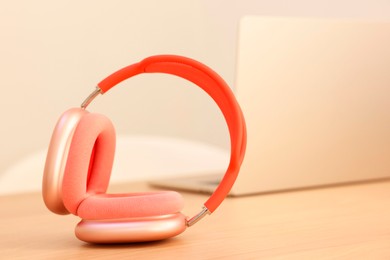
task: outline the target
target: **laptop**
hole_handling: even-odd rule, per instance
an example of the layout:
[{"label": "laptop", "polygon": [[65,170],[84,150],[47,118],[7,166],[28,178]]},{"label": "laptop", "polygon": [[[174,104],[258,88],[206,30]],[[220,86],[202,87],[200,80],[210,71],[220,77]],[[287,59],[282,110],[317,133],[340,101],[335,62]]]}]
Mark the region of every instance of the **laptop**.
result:
[{"label": "laptop", "polygon": [[[255,194],[385,179],[390,178],[390,22],[346,20],[304,18],[247,16],[241,20],[239,28],[236,81],[235,93],[243,110],[248,128],[248,143],[246,156],[238,178],[231,192],[232,196]],[[204,192],[213,192],[224,173],[209,174],[199,173],[198,176],[156,181],[152,184],[159,186]]]}]

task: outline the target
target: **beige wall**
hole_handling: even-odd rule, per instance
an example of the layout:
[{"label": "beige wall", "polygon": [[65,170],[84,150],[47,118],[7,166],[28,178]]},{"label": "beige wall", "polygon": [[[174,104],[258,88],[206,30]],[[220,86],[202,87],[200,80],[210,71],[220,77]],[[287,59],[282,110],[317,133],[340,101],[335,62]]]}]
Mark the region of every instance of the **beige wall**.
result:
[{"label": "beige wall", "polygon": [[[173,53],[193,57],[211,66],[233,86],[237,22],[243,14],[338,17],[367,17],[377,19],[390,19],[390,1],[334,1],[321,1],[299,0],[295,1],[237,0],[232,1],[214,0],[185,1],[181,0],[109,1],[72,1],[27,0],[23,1],[0,1],[0,76],[1,80],[0,111],[1,124],[0,147],[0,173],[22,157],[47,146],[53,126],[60,113],[69,107],[78,106],[100,80],[115,70],[150,55],[162,53]],[[155,75],[147,77],[141,76],[125,83],[97,101],[90,109],[102,112],[112,118],[119,133],[140,133],[176,136],[209,142],[224,147],[228,147],[227,132],[220,114],[213,103],[199,90],[176,78]]]}]

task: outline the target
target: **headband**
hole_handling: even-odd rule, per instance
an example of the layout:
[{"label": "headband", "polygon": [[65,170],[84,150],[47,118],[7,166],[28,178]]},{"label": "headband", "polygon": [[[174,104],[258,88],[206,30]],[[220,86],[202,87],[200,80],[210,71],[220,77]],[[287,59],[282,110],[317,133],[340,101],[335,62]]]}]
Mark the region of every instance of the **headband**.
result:
[{"label": "headband", "polygon": [[95,91],[82,103],[81,107],[85,109],[98,94],[104,94],[113,87],[123,81],[134,76],[144,73],[162,73],[174,75],[185,79],[193,83],[201,88],[215,101],[222,113],[226,121],[229,130],[231,147],[230,161],[226,172],[219,185],[205,203],[202,211],[187,221],[187,225],[191,226],[207,214],[214,212],[217,207],[221,204],[230,191],[237,177],[244,157],[246,145],[246,127],[244,118],[241,109],[230,88],[222,78],[218,74],[208,67],[192,59],[180,56],[168,55],[158,55],[149,57],[138,63],[125,67],[110,75],[99,83]]}]

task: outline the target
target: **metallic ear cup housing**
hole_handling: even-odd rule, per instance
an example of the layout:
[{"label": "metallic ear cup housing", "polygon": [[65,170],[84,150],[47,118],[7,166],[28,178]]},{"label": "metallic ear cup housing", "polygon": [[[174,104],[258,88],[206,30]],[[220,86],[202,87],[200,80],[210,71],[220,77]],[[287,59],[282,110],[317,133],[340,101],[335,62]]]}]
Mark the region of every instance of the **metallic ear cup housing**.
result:
[{"label": "metallic ear cup housing", "polygon": [[183,232],[186,228],[186,217],[180,213],[165,215],[150,217],[136,218],[109,220],[83,220],[76,225],[75,234],[80,240],[91,243],[123,243],[140,242],[153,241],[165,239],[175,236]]},{"label": "metallic ear cup housing", "polygon": [[63,113],[56,125],[53,133],[51,139],[47,155],[44,171],[42,187],[42,191],[43,199],[48,209],[57,214],[65,215],[70,213],[65,207],[62,198],[62,182],[68,155],[68,153],[74,131],[81,117],[88,112],[78,108],[72,108]]}]

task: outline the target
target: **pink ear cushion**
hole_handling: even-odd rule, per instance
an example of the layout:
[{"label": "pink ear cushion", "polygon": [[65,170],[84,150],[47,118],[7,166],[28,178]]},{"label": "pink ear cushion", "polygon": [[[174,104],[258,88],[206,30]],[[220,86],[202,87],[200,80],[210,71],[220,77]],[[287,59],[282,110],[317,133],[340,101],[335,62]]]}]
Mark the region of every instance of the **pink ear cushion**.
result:
[{"label": "pink ear cushion", "polygon": [[126,194],[102,194],[90,196],[81,203],[77,211],[78,215],[84,219],[92,220],[101,219],[131,218],[164,215],[180,212],[183,207],[183,198],[179,193],[172,191],[163,191],[159,192],[140,193]]},{"label": "pink ear cushion", "polygon": [[[62,188],[64,205],[72,214],[77,214],[77,210],[81,202],[92,194],[101,193],[105,193],[109,183],[110,175],[113,163],[115,148],[115,131],[113,126],[109,119],[102,115],[90,113],[83,116],[76,127],[69,150],[67,163],[64,174]],[[90,162],[93,151],[94,150],[93,162]]]},{"label": "pink ear cushion", "polygon": [[[172,191],[155,192],[151,193],[117,194],[105,194],[108,186],[111,171],[113,163],[115,146],[115,131],[113,126],[109,119],[102,115],[90,113],[83,116],[80,120],[75,130],[70,148],[64,175],[62,188],[64,205],[70,212],[84,219],[106,219],[143,217],[170,214],[178,212],[183,208],[183,200],[180,194]],[[93,162],[89,163],[92,157]]]}]

